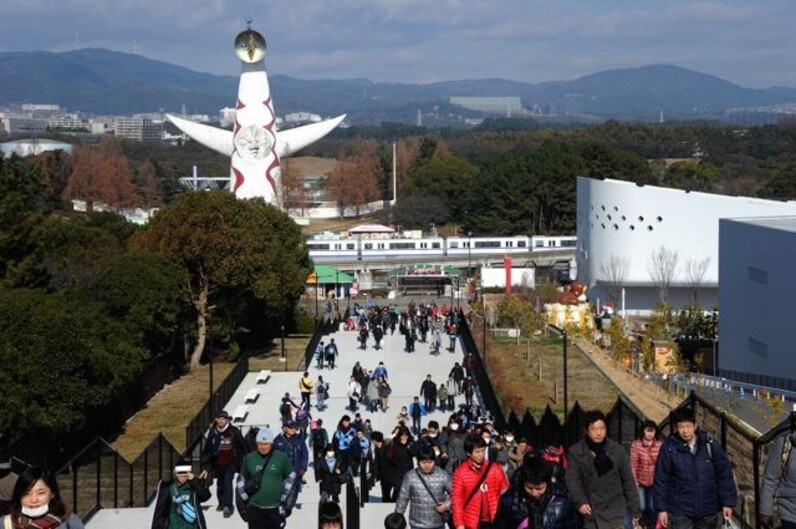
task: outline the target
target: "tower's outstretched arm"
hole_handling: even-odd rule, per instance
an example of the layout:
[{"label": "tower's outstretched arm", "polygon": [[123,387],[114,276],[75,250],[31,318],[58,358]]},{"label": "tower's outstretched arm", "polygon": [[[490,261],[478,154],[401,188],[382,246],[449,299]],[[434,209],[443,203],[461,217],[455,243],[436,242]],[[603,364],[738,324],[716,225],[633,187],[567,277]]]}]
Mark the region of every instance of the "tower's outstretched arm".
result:
[{"label": "tower's outstretched arm", "polygon": [[[277,152],[279,157],[288,156],[322,138],[330,132],[344,120],[347,115],[342,115],[335,118],[278,132],[277,137]],[[231,156],[233,151],[233,132],[231,131],[195,122],[166,113],[166,118],[182,131],[196,141],[209,148],[226,156]]]}]

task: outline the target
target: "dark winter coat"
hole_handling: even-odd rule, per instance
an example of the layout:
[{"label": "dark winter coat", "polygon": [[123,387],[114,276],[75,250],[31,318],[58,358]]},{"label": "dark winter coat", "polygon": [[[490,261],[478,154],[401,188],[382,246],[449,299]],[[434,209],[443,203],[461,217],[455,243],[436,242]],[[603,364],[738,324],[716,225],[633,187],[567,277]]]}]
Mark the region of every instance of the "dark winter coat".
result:
[{"label": "dark winter coat", "polygon": [[699,517],[714,514],[720,511],[722,507],[734,507],[737,502],[737,490],[728,458],[721,446],[701,430],[697,430],[696,452],[692,455],[687,444],[676,434],[669,436],[661,447],[655,469],[653,492],[653,500],[656,510],[669,512],[691,517]]},{"label": "dark winter coat", "polygon": [[411,440],[408,444],[404,445],[397,441],[393,441],[386,450],[388,475],[382,476],[382,480],[386,479],[388,482],[392,483],[395,488],[400,488],[405,474],[414,467],[413,458],[415,451],[415,444]]},{"label": "dark winter coat", "polygon": [[248,446],[239,429],[231,424],[221,433],[214,425],[209,431],[208,435],[201,457],[201,463],[203,468],[207,468],[214,465],[219,452],[219,448],[222,437],[231,436],[232,438],[233,459],[236,471],[240,471],[241,464],[243,457],[248,453]]},{"label": "dark winter coat", "polygon": [[534,524],[534,510],[524,490],[524,483],[518,483],[501,496],[497,513],[494,523],[494,527],[509,529],[518,529],[528,519],[527,529],[575,529],[576,525],[575,510],[566,494],[560,495],[552,493],[552,485],[548,484],[548,492],[541,498],[536,515],[541,524]]},{"label": "dark winter coat", "polygon": [[[347,471],[348,469],[342,457],[337,456],[334,468],[330,470],[327,464],[325,457],[322,457],[318,460],[316,477],[320,483],[320,490],[332,494],[340,494],[342,485],[347,480],[349,475]],[[335,472],[339,469],[339,473]]]},{"label": "dark winter coat", "polygon": [[569,464],[566,474],[566,482],[575,510],[586,504],[591,505],[592,516],[584,516],[584,528],[589,529],[616,529],[624,526],[625,510],[627,505],[635,519],[640,517],[640,507],[637,486],[630,470],[628,457],[623,446],[607,438],[605,450],[614,466],[602,476],[598,476],[594,463],[594,458],[585,440],[580,441],[571,447],[568,457]]},{"label": "dark winter coat", "polygon": [[[174,481],[161,481],[158,486],[152,523],[152,529],[167,529],[169,525],[169,517],[172,504],[172,497],[170,488]],[[211,494],[203,479],[195,478],[187,482],[193,492],[192,497],[193,506],[197,514],[196,527],[200,529],[204,529],[207,527],[205,521],[202,508],[201,503],[210,499]]]}]

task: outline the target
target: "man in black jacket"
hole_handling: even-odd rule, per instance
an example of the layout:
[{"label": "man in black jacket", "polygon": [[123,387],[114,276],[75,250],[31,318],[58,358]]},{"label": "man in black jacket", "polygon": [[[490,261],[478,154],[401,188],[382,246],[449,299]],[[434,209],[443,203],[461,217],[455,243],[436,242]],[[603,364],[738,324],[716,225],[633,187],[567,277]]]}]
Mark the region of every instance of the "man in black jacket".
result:
[{"label": "man in black jacket", "polygon": [[420,393],[424,398],[424,405],[428,413],[434,412],[437,396],[437,387],[430,374],[429,373],[421,385]]},{"label": "man in black jacket", "polygon": [[211,468],[217,481],[217,494],[218,502],[217,511],[224,511],[224,517],[230,517],[234,511],[233,496],[234,474],[240,470],[241,462],[247,451],[246,443],[239,429],[231,424],[229,415],[226,411],[222,410],[217,414],[214,426],[210,428],[201,458],[203,468]]}]

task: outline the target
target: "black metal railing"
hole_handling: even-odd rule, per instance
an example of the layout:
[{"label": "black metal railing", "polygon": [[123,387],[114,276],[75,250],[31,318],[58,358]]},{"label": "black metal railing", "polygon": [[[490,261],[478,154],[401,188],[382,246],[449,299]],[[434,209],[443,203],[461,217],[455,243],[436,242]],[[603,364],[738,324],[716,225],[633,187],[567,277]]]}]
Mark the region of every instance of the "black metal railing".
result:
[{"label": "black metal railing", "polygon": [[158,434],[135,461],[130,462],[102,438],[97,438],[55,473],[64,502],[76,513],[86,520],[101,508],[143,507],[149,503],[156,491],[155,487],[160,480],[170,477],[175,464],[183,460],[183,456],[162,434]]},{"label": "black metal railing", "polygon": [[243,356],[224,381],[208,400],[186,429],[186,449],[181,452],[160,432],[134,461],[130,462],[111,445],[101,437],[96,438],[55,472],[65,503],[86,521],[100,508],[142,507],[148,505],[156,492],[158,481],[171,477],[173,466],[179,462],[194,464],[197,474],[205,430],[212,420],[215,412],[211,404],[215,402],[228,402],[248,372],[248,358]]},{"label": "black metal railing", "polygon": [[202,408],[195,416],[186,428],[186,438],[185,436],[186,447],[192,445],[196,439],[202,437],[204,433],[213,421],[218,410],[216,408],[219,404],[228,402],[248,373],[249,369],[249,361],[248,357],[244,355],[239,360],[227,377],[208,400]]}]

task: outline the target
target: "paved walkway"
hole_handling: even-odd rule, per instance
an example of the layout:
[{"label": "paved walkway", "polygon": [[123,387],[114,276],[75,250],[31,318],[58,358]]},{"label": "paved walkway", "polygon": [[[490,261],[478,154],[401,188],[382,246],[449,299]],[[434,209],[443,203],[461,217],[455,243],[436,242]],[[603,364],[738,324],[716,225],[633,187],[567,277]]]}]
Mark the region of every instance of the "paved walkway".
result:
[{"label": "paved walkway", "polygon": [[[316,382],[319,375],[330,384],[330,398],[327,402],[328,408],[322,412],[313,411],[313,418],[321,418],[331,437],[341,416],[351,413],[344,409],[348,404],[346,388],[353,366],[358,360],[364,368],[373,369],[382,361],[387,369],[393,391],[387,412],[368,413],[363,407],[359,408],[364,420],[370,418],[374,431],[389,433],[397,423],[396,417],[402,406],[409,404],[418,393],[421,383],[429,373],[437,384],[445,381],[454,363],[463,359],[461,343],[457,344],[455,353],[449,353],[445,348],[448,344],[447,338],[443,340],[443,349],[438,356],[429,355],[429,345],[417,342],[415,353],[403,353],[404,339],[397,331],[394,336],[386,335],[382,343],[383,349],[379,351],[373,350],[373,339],[369,341],[367,350],[357,349],[356,332],[346,332],[342,330],[323,338],[326,343],[333,337],[340,351],[336,369],[320,371],[313,365],[307,370]],[[301,373],[291,372],[274,372],[267,383],[257,385],[255,373],[249,373],[225,408],[232,413],[238,405],[243,404],[246,391],[257,386],[262,392],[257,402],[248,404],[249,413],[244,421],[236,423],[244,432],[253,426],[269,425],[278,434],[280,424],[278,408],[281,398],[287,391],[299,401],[298,383]],[[149,508],[100,510],[88,523],[89,528],[143,529],[150,526],[153,506]],[[288,520],[287,527],[310,529],[317,525],[317,509],[319,493],[310,469],[306,479],[307,483],[299,498],[302,508],[296,510]],[[360,511],[360,525],[364,528],[382,527],[384,517],[393,510],[393,504],[380,504],[378,485],[371,493],[371,502]],[[205,504],[205,515],[209,529],[221,528],[230,529],[247,527],[238,515],[225,519],[215,510],[217,503],[215,496]],[[436,411],[424,418],[423,425],[433,419],[445,425],[449,414]],[[341,507],[345,515],[344,494],[341,494]],[[463,403],[463,395],[456,398],[456,405]]]}]

